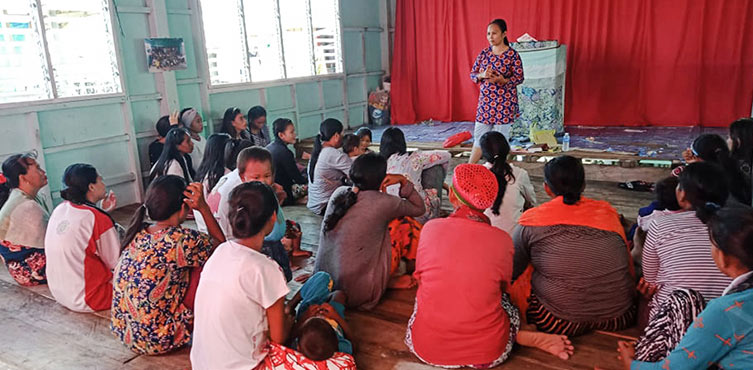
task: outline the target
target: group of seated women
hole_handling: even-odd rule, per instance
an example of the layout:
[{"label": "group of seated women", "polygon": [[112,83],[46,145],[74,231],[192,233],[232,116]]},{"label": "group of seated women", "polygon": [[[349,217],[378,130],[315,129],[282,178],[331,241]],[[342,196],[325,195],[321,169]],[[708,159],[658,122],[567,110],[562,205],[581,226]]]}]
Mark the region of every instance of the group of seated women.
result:
[{"label": "group of seated women", "polygon": [[[745,368],[753,365],[752,313],[746,299],[753,294],[753,211],[750,207],[750,172],[753,155],[753,119],[743,119],[731,124],[729,142],[716,135],[700,135],[684,155],[685,163],[656,185],[657,201],[639,219],[638,232],[626,234],[624,219],[608,202],[585,197],[585,172],[580,160],[570,156],[555,157],[544,166],[544,190],[551,199],[538,205],[527,172],[506,161],[511,149],[502,133],[488,132],[479,140],[486,165],[463,164],[455,167],[450,184],[444,183],[450,155],[442,151],[409,151],[403,133],[393,126],[382,133],[379,153],[370,152],[371,131],[360,130],[343,151],[344,127],[336,118],[323,120],[307,170],[300,168],[287,145],[296,142],[294,122],[283,117],[273,123],[274,142],[269,140],[265,114],[254,107],[247,118],[258,130],[246,130],[246,118],[234,107],[224,114],[230,132],[211,135],[203,145],[203,156],[191,174],[194,135],[202,120],[190,108],[171,119],[193,128],[175,127],[168,131],[144,199],[124,233],[109,215],[118,202],[93,166],[79,163],[68,166],[63,177],[62,201],[51,214],[39,194],[48,178],[32,154],[17,154],[1,164],[0,253],[12,277],[23,285],[48,284],[57,302],[74,311],[87,312],[111,309],[111,328],[116,337],[135,353],[154,355],[191,345],[191,365],[197,369],[282,369],[295,365],[347,369],[356,368],[345,309],[372,310],[387,290],[417,287],[414,310],[406,328],[405,345],[423,362],[442,367],[492,368],[514,355],[514,344],[537,348],[566,361],[576,350],[569,338],[597,330],[616,331],[639,324],[643,331],[637,343],[620,342],[618,352],[626,368]],[[300,227],[286,219],[282,206],[299,202],[323,217],[314,273],[289,301],[290,257],[311,255],[300,249]],[[447,217],[440,217],[440,203],[445,190],[454,211]],[[182,225],[191,214],[196,218],[198,231]]]}]

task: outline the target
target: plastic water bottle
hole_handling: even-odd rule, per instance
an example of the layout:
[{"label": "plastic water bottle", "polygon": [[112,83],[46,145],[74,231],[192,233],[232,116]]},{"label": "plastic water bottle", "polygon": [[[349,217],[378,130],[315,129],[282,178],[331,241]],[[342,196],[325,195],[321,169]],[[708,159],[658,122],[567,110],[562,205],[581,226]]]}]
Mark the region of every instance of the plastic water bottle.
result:
[{"label": "plastic water bottle", "polygon": [[562,151],[569,151],[570,149],[570,138],[569,133],[565,133],[562,139]]}]

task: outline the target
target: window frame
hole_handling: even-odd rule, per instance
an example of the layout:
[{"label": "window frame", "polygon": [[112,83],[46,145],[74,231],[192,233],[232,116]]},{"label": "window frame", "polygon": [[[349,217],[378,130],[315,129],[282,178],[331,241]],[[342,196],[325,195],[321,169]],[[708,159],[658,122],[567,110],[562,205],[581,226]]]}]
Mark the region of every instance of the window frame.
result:
[{"label": "window frame", "polygon": [[117,64],[121,91],[117,93],[108,93],[66,97],[59,97],[55,81],[43,17],[43,10],[41,4],[41,0],[27,0],[36,4],[37,14],[33,16],[38,23],[46,60],[45,67],[49,76],[50,88],[53,98],[18,101],[14,102],[0,103],[0,109],[6,109],[22,107],[34,107],[53,104],[59,104],[83,101],[94,101],[103,99],[120,98],[126,97],[126,89],[122,61],[120,40],[115,31],[119,25],[114,14],[115,7],[114,0],[107,0],[108,12],[113,40],[115,56]]},{"label": "window frame", "polygon": [[[202,0],[193,0],[197,10],[198,26],[203,55],[201,57],[206,79],[207,89],[213,92],[228,92],[237,91],[252,87],[257,88],[273,87],[284,85],[292,85],[296,83],[328,80],[346,77],[343,49],[344,28],[341,15],[340,7],[343,0],[335,0],[336,15],[338,26],[338,38],[337,42],[339,50],[337,62],[340,66],[340,72],[307,76],[258,81],[253,81],[248,57],[245,63],[249,77],[252,81],[216,84],[212,83],[206,39],[206,34],[202,6]],[[280,58],[283,74],[287,75],[282,27],[282,18],[280,12],[279,0],[273,0],[276,4],[276,10],[278,29],[278,41],[281,49]],[[311,64],[315,74],[316,64],[316,57],[313,51],[315,42],[311,12],[311,0],[305,0],[307,4],[307,26],[311,35],[311,45],[312,51]],[[248,39],[246,32],[245,8],[240,18],[243,28],[243,45],[248,55]],[[242,8],[244,0],[235,0],[240,2]]]}]

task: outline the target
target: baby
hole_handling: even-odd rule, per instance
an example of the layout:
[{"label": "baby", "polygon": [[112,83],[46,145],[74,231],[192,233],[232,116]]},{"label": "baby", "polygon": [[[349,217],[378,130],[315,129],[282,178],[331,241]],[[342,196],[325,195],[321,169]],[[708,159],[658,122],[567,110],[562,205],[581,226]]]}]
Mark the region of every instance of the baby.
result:
[{"label": "baby", "polygon": [[309,359],[316,361],[322,361],[330,358],[337,352],[353,354],[352,344],[347,338],[350,330],[344,318],[346,295],[341,291],[331,291],[334,283],[329,273],[320,271],[310,277],[295,296],[287,305],[286,311],[291,312],[297,306],[297,318],[291,334],[294,346]]}]

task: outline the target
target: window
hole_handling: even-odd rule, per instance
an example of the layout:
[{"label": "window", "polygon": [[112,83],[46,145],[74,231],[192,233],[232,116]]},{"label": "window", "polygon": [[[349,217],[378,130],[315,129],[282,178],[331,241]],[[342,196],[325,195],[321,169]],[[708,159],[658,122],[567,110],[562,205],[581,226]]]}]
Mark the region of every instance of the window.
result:
[{"label": "window", "polygon": [[336,73],[342,72],[342,65],[338,0],[201,0],[203,24],[211,83],[214,85],[266,81]]},{"label": "window", "polygon": [[117,93],[122,91],[107,0],[13,0],[0,3],[0,58],[0,103]]}]

